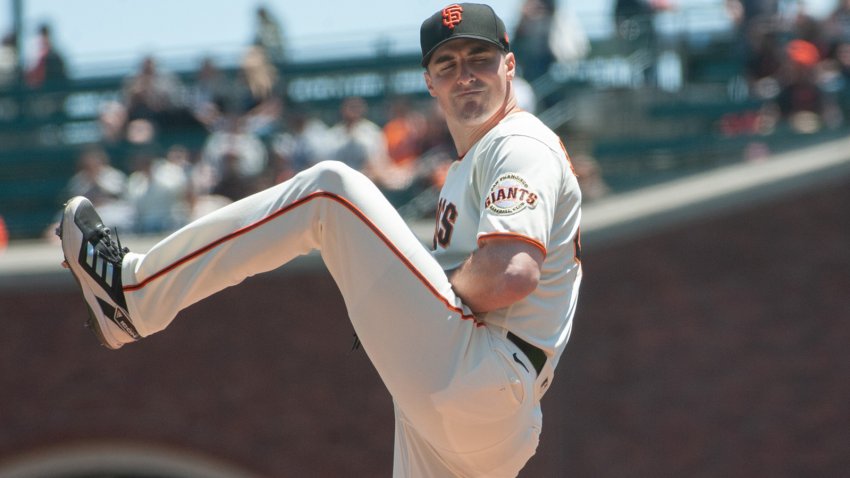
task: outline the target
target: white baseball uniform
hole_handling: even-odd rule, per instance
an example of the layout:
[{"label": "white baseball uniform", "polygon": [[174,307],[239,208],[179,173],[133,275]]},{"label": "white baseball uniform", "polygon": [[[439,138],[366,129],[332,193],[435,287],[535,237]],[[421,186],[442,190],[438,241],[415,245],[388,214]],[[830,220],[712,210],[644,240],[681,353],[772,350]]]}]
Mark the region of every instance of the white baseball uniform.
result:
[{"label": "white baseball uniform", "polygon": [[[512,114],[482,138],[463,159],[452,166],[442,194],[435,237],[436,251],[426,249],[369,179],[338,162],[323,162],[290,180],[225,207],[195,221],[161,241],[146,254],[129,253],[124,257],[122,278],[129,315],[142,337],[166,328],[180,310],[250,276],[279,267],[295,257],[317,249],[339,287],[356,333],[394,400],[396,415],[394,477],[514,477],[535,451],[541,427],[539,399],[551,381],[552,373],[569,335],[581,274],[577,257],[580,193],[567,157],[557,137],[529,113]],[[529,297],[509,307],[476,318],[454,293],[444,270],[455,267],[476,248],[476,241],[491,235],[509,235],[536,245],[546,252],[539,287]],[[506,338],[509,331],[544,350],[548,358],[539,378],[518,346]],[[310,320],[281,314],[280,320]]]}]

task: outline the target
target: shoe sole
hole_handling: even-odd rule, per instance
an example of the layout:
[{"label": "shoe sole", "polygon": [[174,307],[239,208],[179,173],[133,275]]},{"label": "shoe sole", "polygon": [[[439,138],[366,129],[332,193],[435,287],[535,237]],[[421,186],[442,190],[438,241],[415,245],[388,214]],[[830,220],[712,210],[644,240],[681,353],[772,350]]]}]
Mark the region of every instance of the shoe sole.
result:
[{"label": "shoe sole", "polygon": [[101,344],[105,347],[111,350],[116,350],[122,347],[124,344],[116,340],[109,340],[103,330],[101,323],[102,320],[110,320],[105,318],[100,318],[90,304],[97,301],[97,297],[89,286],[85,285],[78,275],[86,272],[84,271],[76,271],[73,265],[77,259],[76,257],[68,258],[68,252],[65,247],[66,242],[63,236],[64,224],[66,220],[74,220],[72,215],[69,219],[68,214],[70,204],[78,198],[75,198],[64,205],[63,215],[55,232],[62,242],[62,247],[64,259],[62,266],[70,270],[74,279],[77,283],[84,295],[84,300],[89,316],[88,320],[84,323],[85,327],[92,331]]}]

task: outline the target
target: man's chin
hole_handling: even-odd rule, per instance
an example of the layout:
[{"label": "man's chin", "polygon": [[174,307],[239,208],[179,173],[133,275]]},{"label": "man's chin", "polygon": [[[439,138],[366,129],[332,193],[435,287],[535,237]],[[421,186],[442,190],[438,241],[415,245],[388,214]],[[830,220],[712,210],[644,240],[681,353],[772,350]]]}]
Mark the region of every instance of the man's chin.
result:
[{"label": "man's chin", "polygon": [[490,115],[490,114],[478,105],[475,105],[460,109],[457,114],[457,118],[460,123],[466,126],[477,126],[487,121]]}]

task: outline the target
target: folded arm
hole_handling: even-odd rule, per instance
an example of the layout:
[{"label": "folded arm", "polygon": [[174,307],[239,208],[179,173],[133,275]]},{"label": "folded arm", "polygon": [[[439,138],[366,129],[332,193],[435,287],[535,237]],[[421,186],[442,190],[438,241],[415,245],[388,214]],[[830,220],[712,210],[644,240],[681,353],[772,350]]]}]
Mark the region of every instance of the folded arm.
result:
[{"label": "folded arm", "polygon": [[540,276],[541,267],[544,259],[544,252],[530,243],[517,239],[503,237],[483,238],[479,248],[458,268],[449,274],[450,281],[455,292],[474,313],[482,313],[506,307],[524,298],[536,289]]}]

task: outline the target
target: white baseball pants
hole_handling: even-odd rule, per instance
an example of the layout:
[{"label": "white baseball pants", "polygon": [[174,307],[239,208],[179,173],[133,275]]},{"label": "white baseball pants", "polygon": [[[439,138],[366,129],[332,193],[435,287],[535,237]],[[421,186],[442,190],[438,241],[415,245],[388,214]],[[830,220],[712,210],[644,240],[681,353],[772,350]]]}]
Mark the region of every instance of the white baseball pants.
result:
[{"label": "white baseball pants", "polygon": [[323,162],[287,181],[204,216],[161,241],[146,254],[126,254],[122,277],[130,317],[141,335],[146,336],[165,329],[182,309],[250,276],[279,267],[294,258],[318,248],[327,267],[339,287],[356,334],[394,400],[396,415],[394,477],[514,477],[536,450],[541,424],[540,408],[534,392],[535,370],[515,361],[513,354],[526,359],[520,350],[506,338],[506,330],[477,322],[453,291],[444,271],[370,180],[339,162]]}]

